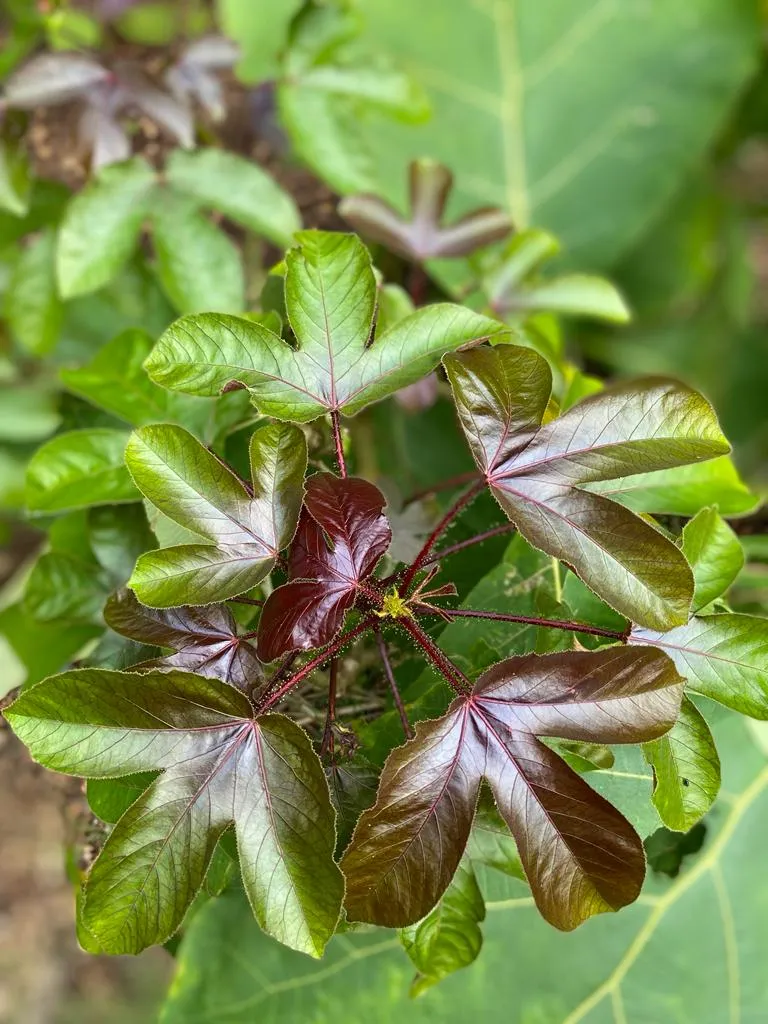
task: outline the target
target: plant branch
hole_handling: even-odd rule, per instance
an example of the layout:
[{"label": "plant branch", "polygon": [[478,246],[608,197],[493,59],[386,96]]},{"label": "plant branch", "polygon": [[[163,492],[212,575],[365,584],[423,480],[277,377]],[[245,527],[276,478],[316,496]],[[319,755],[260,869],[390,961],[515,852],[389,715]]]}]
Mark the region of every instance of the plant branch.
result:
[{"label": "plant branch", "polygon": [[393,672],[388,649],[380,627],[377,623],[374,628],[380,654],[391,693],[400,718],[403,730],[407,739],[412,739],[414,735],[413,729],[410,725],[405,707]]},{"label": "plant branch", "polygon": [[503,534],[514,532],[517,529],[513,523],[508,522],[475,536],[456,543],[431,554],[422,564],[423,567],[439,561],[464,549]]},{"label": "plant branch", "polygon": [[328,700],[328,706],[325,727],[320,750],[321,757],[326,753],[330,753],[333,757],[334,749],[334,743],[333,728],[336,717],[336,704],[338,669],[338,658],[332,658],[330,666]]},{"label": "plant branch", "polygon": [[427,655],[447,681],[458,694],[465,694],[471,691],[473,684],[463,672],[445,655],[417,622],[411,618],[402,618],[397,621],[411,636],[416,643]]},{"label": "plant branch", "polygon": [[349,642],[359,636],[376,623],[376,617],[368,616],[350,630],[340,636],[312,659],[301,667],[297,672],[271,693],[267,695],[257,708],[257,714],[263,714],[278,702],[291,690],[312,672],[331,658]]},{"label": "plant branch", "polygon": [[473,482],[478,479],[479,474],[475,469],[444,480],[434,484],[424,489],[414,492],[403,501],[404,506],[443,491],[457,488]]},{"label": "plant branch", "polygon": [[341,435],[340,418],[337,410],[332,410],[330,414],[336,453],[336,457],[340,475],[343,480],[347,477],[347,470],[345,460]]},{"label": "plant branch", "polygon": [[485,486],[485,480],[478,480],[457,499],[440,520],[428,537],[416,558],[407,570],[400,588],[400,594],[405,595],[416,574],[423,565],[429,556],[433,546],[442,535],[454,519],[464,510]]},{"label": "plant branch", "polygon": [[424,614],[441,615],[451,618],[474,618],[492,621],[510,622],[583,633],[624,641],[627,637],[627,631],[620,632],[573,621],[544,618],[479,610],[461,609],[440,609],[439,613],[427,606],[417,605],[418,610]]},{"label": "plant branch", "polygon": [[258,607],[262,607],[265,603],[264,600],[241,597],[227,598],[227,603],[235,603]]}]

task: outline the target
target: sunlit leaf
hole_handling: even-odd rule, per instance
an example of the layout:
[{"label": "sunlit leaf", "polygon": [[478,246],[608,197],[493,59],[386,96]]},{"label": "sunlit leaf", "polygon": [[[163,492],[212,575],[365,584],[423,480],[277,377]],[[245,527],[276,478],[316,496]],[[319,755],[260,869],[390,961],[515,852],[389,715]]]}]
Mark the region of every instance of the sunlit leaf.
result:
[{"label": "sunlit leaf", "polygon": [[140,496],[125,465],[124,456],[129,433],[105,428],[96,428],[59,434],[45,444],[33,455],[27,468],[26,499],[29,510],[38,513],[59,511],[124,501],[137,501]]},{"label": "sunlit leaf", "polygon": [[744,555],[737,536],[714,508],[707,508],[698,513],[683,529],[682,540],[682,550],[693,570],[695,587],[692,611],[696,612],[724,593],[732,583],[744,565]]}]

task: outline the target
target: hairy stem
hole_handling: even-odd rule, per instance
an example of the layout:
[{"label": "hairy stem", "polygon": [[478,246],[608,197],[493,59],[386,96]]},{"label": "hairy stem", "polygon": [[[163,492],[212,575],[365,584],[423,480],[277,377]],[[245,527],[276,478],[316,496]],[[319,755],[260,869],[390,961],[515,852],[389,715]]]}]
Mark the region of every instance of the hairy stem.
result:
[{"label": "hairy stem", "polygon": [[347,477],[347,470],[345,460],[341,435],[340,418],[337,410],[333,410],[330,414],[336,453],[336,457],[340,475],[343,480]]},{"label": "hairy stem", "polygon": [[408,719],[406,710],[393,672],[388,649],[381,630],[378,624],[373,627],[384,669],[393,699],[399,715],[404,733],[407,739],[413,738],[414,733]]},{"label": "hairy stem", "polygon": [[476,482],[458,498],[443,516],[428,537],[416,558],[407,570],[400,588],[400,594],[405,595],[419,569],[424,565],[429,556],[434,545],[451,523],[471,502],[485,486],[485,480]]},{"label": "hairy stem", "polygon": [[257,714],[263,714],[278,702],[299,683],[311,673],[331,658],[348,643],[359,636],[376,623],[377,619],[373,616],[368,616],[350,630],[340,636],[312,659],[301,667],[298,671],[275,690],[267,695],[257,709]]},{"label": "hairy stem", "polygon": [[449,490],[457,488],[473,482],[478,479],[479,475],[478,471],[474,470],[446,479],[421,490],[414,492],[405,499],[404,505],[407,505],[445,490]]},{"label": "hairy stem", "polygon": [[411,636],[416,643],[432,661],[440,673],[458,694],[465,694],[471,691],[473,682],[445,655],[417,622],[411,618],[402,618],[397,621]]},{"label": "hairy stem", "polygon": [[227,603],[235,603],[258,607],[262,607],[265,602],[261,599],[255,599],[244,597],[235,597],[227,599]]},{"label": "hairy stem", "polygon": [[476,544],[481,543],[494,537],[513,532],[517,529],[513,523],[508,522],[470,538],[456,543],[431,554],[422,564],[424,567]]},{"label": "hairy stem", "polygon": [[440,609],[439,613],[427,606],[417,606],[420,613],[433,615],[438,614],[451,618],[474,618],[492,621],[510,622],[583,633],[624,641],[627,637],[627,631],[620,632],[573,621],[543,618],[522,615],[499,613],[481,610],[459,609]]},{"label": "hairy stem", "polygon": [[333,729],[336,717],[336,703],[338,668],[338,658],[332,658],[330,666],[328,700],[328,704],[325,727],[320,750],[321,757],[326,753],[330,753],[333,757],[334,749],[334,742]]}]

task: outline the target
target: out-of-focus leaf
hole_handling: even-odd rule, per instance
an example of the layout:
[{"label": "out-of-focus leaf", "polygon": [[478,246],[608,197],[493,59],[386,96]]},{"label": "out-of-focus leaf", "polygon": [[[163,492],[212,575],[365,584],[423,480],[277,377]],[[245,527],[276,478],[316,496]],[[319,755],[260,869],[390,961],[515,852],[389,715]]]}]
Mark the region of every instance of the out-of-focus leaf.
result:
[{"label": "out-of-focus leaf", "polygon": [[304,89],[362,101],[368,106],[379,108],[403,120],[417,122],[425,120],[429,116],[430,108],[425,94],[414,78],[401,71],[386,67],[377,67],[368,62],[356,65],[334,64],[325,64],[306,69],[298,78],[299,86]]},{"label": "out-of-focus leaf", "polygon": [[695,587],[692,611],[696,612],[727,591],[744,565],[744,556],[738,537],[714,508],[704,508],[683,528],[682,549],[694,573]]},{"label": "out-of-focus leaf", "polygon": [[482,933],[478,924],[485,919],[485,903],[470,863],[462,859],[451,882],[435,908],[420,922],[402,930],[400,936],[402,944],[418,971],[410,990],[412,996],[420,995],[455,971],[474,962],[482,948]]},{"label": "out-of-focus leaf", "polygon": [[5,301],[5,313],[11,330],[20,344],[33,355],[42,356],[51,351],[58,339],[62,321],[62,305],[56,290],[54,259],[56,244],[55,234],[51,229],[34,238],[23,249],[10,280]]},{"label": "out-of-focus leaf", "polygon": [[217,0],[216,5],[219,23],[224,34],[238,44],[242,52],[242,57],[236,68],[238,78],[246,83],[254,83],[274,78],[278,70],[278,58],[287,41],[290,22],[301,6],[301,0],[275,0],[267,5],[244,4],[239,0]]},{"label": "out-of-focus leaf", "polygon": [[720,785],[720,764],[713,738],[705,720],[690,700],[685,698],[677,721],[669,734],[644,745],[645,757],[653,767],[655,780],[653,800],[663,822],[670,829],[686,832],[703,817],[715,801]]},{"label": "out-of-focus leaf", "polygon": [[304,731],[279,714],[257,717],[245,694],[224,683],[183,672],[120,673],[83,668],[52,678],[22,694],[5,716],[36,759],[57,770],[90,778],[110,778],[160,769],[163,773],[119,820],[90,871],[86,887],[82,922],[106,952],[137,952],[151,944],[163,942],[175,932],[204,879],[219,837],[234,823],[241,871],[254,913],[264,929],[293,948],[318,957],[335,929],[343,895],[343,878],[333,859],[335,817],[322,767]]},{"label": "out-of-focus leaf", "polygon": [[128,160],[131,154],[131,139],[116,118],[116,114],[109,102],[97,103],[91,102],[83,109],[78,125],[78,139],[85,150],[91,154],[91,168],[96,173],[108,165]]},{"label": "out-of-focus leaf", "polygon": [[627,323],[631,316],[625,301],[615,286],[604,278],[582,274],[570,274],[531,284],[518,290],[510,297],[507,312],[550,312],[563,315],[582,316],[618,323]]},{"label": "out-of-focus leaf", "polygon": [[291,548],[289,566],[290,580],[273,591],[267,599],[259,622],[258,651],[263,661],[271,662],[284,653],[321,647],[332,639],[342,626],[344,618],[390,543],[391,531],[384,509],[385,497],[374,485],[360,478],[340,479],[327,472],[311,477],[307,485],[304,510]]},{"label": "out-of-focus leaf", "polygon": [[44,553],[35,564],[28,579],[24,598],[25,610],[36,620],[42,622],[58,621],[81,624],[96,624],[100,622],[103,603],[109,590],[109,577],[92,561],[85,561],[62,552]]},{"label": "out-of-focus leaf", "polygon": [[78,430],[58,435],[41,447],[30,460],[27,473],[26,498],[29,510],[36,513],[53,512],[104,504],[138,500],[140,496],[125,465],[124,457],[128,434],[120,430],[98,429]]},{"label": "out-of-focus leaf", "polygon": [[206,604],[238,595],[258,584],[272,570],[278,552],[289,543],[295,530],[301,504],[306,463],[306,441],[298,428],[278,423],[255,431],[249,444],[252,490],[186,430],[169,424],[142,428],[132,435],[125,457],[136,484],[150,501],[176,523],[204,538],[204,542],[169,547],[145,554],[139,560],[129,584],[141,602],[154,607],[171,607],[186,604]]},{"label": "out-of-focus leaf", "polygon": [[188,104],[179,101],[175,96],[164,90],[158,89],[139,67],[133,64],[119,64],[115,65],[115,71],[125,92],[128,102],[138,105],[148,117],[167,132],[184,148],[192,148],[195,143],[195,130],[193,114]]},{"label": "out-of-focus leaf", "polygon": [[214,224],[185,198],[157,193],[152,213],[153,237],[159,279],[168,297],[179,313],[186,314],[205,310],[227,312],[239,312],[245,308],[244,275],[239,251],[222,230]]},{"label": "out-of-focus leaf", "polygon": [[[293,199],[257,164],[232,153],[213,148],[203,148],[192,152],[176,151],[171,154],[166,171],[167,180],[176,189],[186,193],[280,246],[290,245],[294,233],[301,228],[300,215]],[[161,220],[166,214],[163,207],[158,215]]]},{"label": "out-of-focus leaf", "polygon": [[6,210],[15,217],[22,217],[26,215],[29,209],[31,186],[28,163],[25,155],[20,148],[12,147],[0,139],[0,209]]},{"label": "out-of-focus leaf", "polygon": [[63,103],[83,94],[99,83],[109,79],[109,71],[95,61],[74,53],[44,53],[35,57],[11,75],[5,83],[3,96],[9,106],[24,109],[33,109],[39,106]]},{"label": "out-of-focus leaf", "polygon": [[146,514],[142,505],[137,502],[129,505],[103,506],[90,509],[87,517],[88,540],[90,548],[98,562],[108,573],[113,587],[123,585],[131,575],[135,562],[139,555],[157,546],[157,542],[148,524]]},{"label": "out-of-focus leaf", "polygon": [[415,923],[432,910],[452,878],[468,841],[482,778],[488,779],[500,813],[515,837],[520,858],[539,910],[556,927],[570,931],[590,916],[625,906],[636,899],[645,873],[642,843],[625,818],[537,738],[547,736],[601,743],[634,743],[662,736],[674,723],[682,694],[682,681],[669,661],[649,649],[634,659],[629,648],[615,647],[599,651],[516,657],[500,663],[479,677],[471,693],[457,697],[443,718],[418,724],[415,739],[394,750],[383,770],[376,804],[362,815],[341,863],[347,880],[347,917],[397,928]]},{"label": "out-of-focus leaf", "polygon": [[15,443],[39,442],[52,434],[60,424],[61,418],[57,409],[56,397],[47,384],[36,385],[12,384],[6,387],[0,387],[0,441]]},{"label": "out-of-focus leaf", "polygon": [[135,248],[140,230],[148,211],[148,200],[155,183],[155,172],[139,157],[128,162],[107,167],[69,203],[60,229],[57,257],[57,274],[61,296],[68,298],[96,290],[112,279],[126,262]]},{"label": "out-of-focus leaf", "polygon": [[[103,631],[101,626],[51,622],[42,623],[33,618],[26,610],[22,603],[16,603],[0,611],[0,632],[22,664],[25,674],[17,682],[29,686],[64,668],[90,642]],[[5,678],[0,685],[0,690],[5,691]]]},{"label": "out-of-focus leaf", "polygon": [[540,426],[551,392],[551,373],[545,360],[530,349],[505,345],[445,357],[444,361],[468,443],[478,465],[501,506],[529,542],[571,566],[594,592],[623,615],[651,627],[666,629],[687,621],[693,590],[691,570],[679,550],[660,531],[615,502],[582,488],[591,481],[612,480],[628,469],[660,469],[711,458],[729,449],[707,400],[677,382],[658,379],[606,389],[580,402],[561,416]]},{"label": "out-of-focus leaf", "polygon": [[368,253],[356,236],[309,231],[297,235],[299,244],[287,255],[286,299],[288,317],[300,346],[295,350],[261,324],[232,317],[205,315],[180,319],[160,339],[145,365],[151,377],[161,385],[194,394],[216,395],[233,380],[248,387],[258,408],[265,414],[298,422],[310,421],[325,412],[341,409],[350,415],[427,374],[445,352],[509,331],[503,324],[451,304],[431,305],[398,322],[369,346],[375,306],[376,287]]}]

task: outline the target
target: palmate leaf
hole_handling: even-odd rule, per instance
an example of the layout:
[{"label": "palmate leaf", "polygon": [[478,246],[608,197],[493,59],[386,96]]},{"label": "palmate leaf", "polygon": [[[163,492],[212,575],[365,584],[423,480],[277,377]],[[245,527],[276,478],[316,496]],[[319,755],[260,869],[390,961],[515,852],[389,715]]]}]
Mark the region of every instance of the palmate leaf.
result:
[{"label": "palmate leaf", "polygon": [[93,428],[72,431],[55,436],[37,450],[28,464],[26,480],[26,501],[29,511],[36,513],[59,512],[91,506],[137,501],[140,496],[125,466],[124,456],[128,432],[106,428]]},{"label": "palmate leaf", "polygon": [[210,605],[202,609],[182,606],[169,609],[155,609],[141,605],[130,590],[121,590],[110,597],[104,609],[104,618],[108,626],[121,635],[140,643],[172,649],[173,653],[151,662],[140,663],[134,667],[139,670],[158,667],[176,668],[229,682],[243,690],[252,689],[263,680],[262,668],[253,644],[238,635],[235,618],[225,605]]},{"label": "palmate leaf", "polygon": [[502,324],[453,304],[427,306],[395,324],[369,345],[374,325],[376,286],[368,252],[356,236],[313,231],[297,233],[298,246],[288,252],[285,291],[287,315],[298,344],[294,349],[264,326],[238,317],[208,314],[185,317],[173,324],[161,337],[145,364],[152,379],[165,387],[199,395],[216,395],[235,381],[248,389],[260,412],[280,419],[306,423],[326,412],[342,410],[349,415],[415,381],[433,369],[444,353],[510,331]]},{"label": "palmate leaf", "polygon": [[334,814],[323,769],[305,733],[286,718],[272,714],[257,718],[245,694],[226,683],[175,670],[142,674],[82,668],[53,677],[25,692],[6,713],[14,731],[29,747],[32,757],[54,770],[89,778],[109,778],[156,770],[163,772],[118,821],[90,872],[85,891],[83,923],[106,953],[135,953],[152,944],[165,942],[177,929],[205,877],[219,836],[234,823],[244,886],[259,924],[281,943],[318,957],[336,927],[343,894],[343,878],[333,859],[335,839]]},{"label": "palmate leaf", "polygon": [[360,586],[372,572],[391,542],[391,530],[384,512],[385,498],[373,484],[359,478],[340,479],[327,472],[312,477],[307,484],[305,506],[291,551],[289,564],[291,581],[273,591],[266,602],[259,623],[258,652],[266,663],[287,652],[321,647],[331,640],[342,625],[345,613],[355,602]]},{"label": "palmate leaf", "polygon": [[141,428],[133,434],[126,450],[126,462],[138,487],[157,508],[179,525],[206,539],[206,543],[177,545],[142,555],[129,584],[142,603],[154,607],[168,607],[186,604],[207,604],[238,595],[256,585],[271,571],[279,551],[289,543],[295,530],[303,494],[303,478],[306,466],[306,442],[300,429],[284,424],[271,425],[254,432],[249,445],[253,495],[236,475],[183,428],[166,424]]},{"label": "palmate leaf", "polygon": [[682,683],[669,659],[646,649],[639,655],[627,648],[609,648],[598,651],[521,656],[503,661],[480,676],[471,694],[457,697],[443,718],[418,724],[416,737],[392,753],[383,771],[376,804],[363,814],[341,864],[347,879],[347,917],[399,928],[413,924],[429,913],[451,881],[467,844],[482,780],[487,778],[500,812],[515,838],[520,858],[539,910],[556,927],[569,931],[591,915],[623,907],[637,897],[645,871],[642,842],[627,821],[537,737],[547,736],[601,743],[634,743],[659,737],[673,725],[681,701]]},{"label": "palmate leaf", "polygon": [[693,593],[693,577],[684,556],[661,532],[620,505],[584,488],[587,484],[633,472],[670,467],[711,458],[730,450],[710,406],[701,396],[675,381],[653,380],[607,389],[583,400],[557,419],[540,426],[551,390],[551,374],[545,361],[532,350],[505,345],[446,357],[444,361],[467,439],[474,457],[500,505],[530,543],[571,566],[591,589],[619,612],[645,626],[664,630],[686,622]]}]

